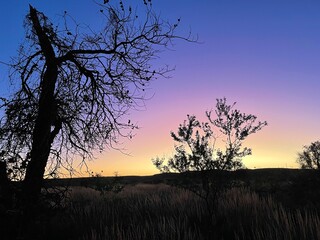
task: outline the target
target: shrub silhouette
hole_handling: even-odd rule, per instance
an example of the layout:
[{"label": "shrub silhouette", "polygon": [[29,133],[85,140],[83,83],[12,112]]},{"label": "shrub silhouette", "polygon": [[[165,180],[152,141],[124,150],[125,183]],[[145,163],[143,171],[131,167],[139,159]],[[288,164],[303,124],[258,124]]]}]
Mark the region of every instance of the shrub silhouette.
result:
[{"label": "shrub silhouette", "polygon": [[[241,148],[243,141],[250,135],[260,130],[267,125],[267,122],[256,122],[257,117],[251,114],[242,113],[238,110],[234,109],[235,103],[231,105],[227,104],[226,98],[222,99],[217,99],[216,109],[205,113],[209,121],[201,123],[192,115],[187,115],[187,119],[179,127],[177,133],[171,131],[171,136],[176,143],[175,148],[175,154],[165,164],[165,159],[158,157],[152,160],[154,165],[162,172],[177,172],[182,173],[185,179],[179,183],[175,183],[176,185],[189,190],[193,192],[201,198],[205,200],[209,214],[212,215],[217,201],[223,191],[234,184],[229,175],[230,171],[236,170],[243,167],[242,158],[252,153],[251,149],[246,147]],[[225,144],[224,149],[219,148],[215,149],[215,143],[220,137]],[[215,112],[216,118],[212,117]]]},{"label": "shrub silhouette", "polygon": [[315,169],[320,170],[320,141],[314,141],[316,142],[312,142],[310,145],[306,146],[303,147],[304,150],[302,152],[298,153],[298,157],[297,161],[303,169]]}]

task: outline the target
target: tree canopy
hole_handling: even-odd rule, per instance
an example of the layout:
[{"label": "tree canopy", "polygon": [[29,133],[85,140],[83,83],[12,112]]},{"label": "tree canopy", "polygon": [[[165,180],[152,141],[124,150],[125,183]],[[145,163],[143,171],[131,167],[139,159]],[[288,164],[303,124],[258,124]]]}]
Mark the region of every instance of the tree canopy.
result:
[{"label": "tree canopy", "polygon": [[[158,157],[152,160],[154,165],[162,172],[177,172],[182,174],[182,181],[173,184],[177,186],[191,191],[201,198],[205,200],[209,216],[211,216],[216,206],[217,199],[221,197],[221,193],[232,186],[233,182],[230,178],[230,172],[239,169],[243,167],[242,158],[252,153],[251,149],[247,147],[242,147],[243,141],[250,135],[259,131],[268,124],[266,121],[257,121],[256,115],[242,113],[240,110],[234,108],[236,103],[228,104],[225,98],[221,99],[217,99],[215,109],[206,112],[207,122],[201,122],[193,115],[187,115],[187,120],[180,124],[177,132],[170,132],[175,143],[174,147],[175,151],[174,155],[166,161]],[[222,142],[222,146],[216,146],[219,137]]]},{"label": "tree canopy", "polygon": [[[198,171],[219,170],[236,170],[243,167],[242,158],[252,153],[251,148],[246,147],[242,147],[243,141],[250,135],[259,131],[268,124],[266,121],[257,121],[256,115],[242,113],[240,110],[234,108],[236,103],[228,104],[225,98],[223,99],[217,99],[215,110],[206,111],[207,122],[201,122],[193,115],[187,115],[187,120],[180,124],[177,132],[171,132],[171,135],[176,144],[174,157],[170,158],[167,165],[164,164],[164,160],[158,158],[153,161],[156,167],[165,172],[171,171],[178,172]],[[223,142],[223,146],[217,147],[215,145],[220,138]]]},{"label": "tree canopy", "polygon": [[44,14],[31,6],[25,20],[26,40],[19,50],[19,56],[13,61],[11,79],[13,83],[19,81],[17,91],[8,99],[1,98],[2,103],[0,107],[5,110],[0,122],[0,136],[1,160],[7,164],[10,179],[24,179],[26,194],[35,196],[40,192],[41,184],[45,172],[50,176],[55,176],[61,167],[71,170],[74,155],[82,156],[83,162],[91,157],[95,150],[103,150],[107,147],[112,147],[117,143],[119,136],[132,137],[132,130],[138,127],[133,122],[125,117],[129,111],[138,107],[143,104],[146,97],[145,90],[151,80],[164,76],[171,69],[166,66],[156,69],[152,64],[152,60],[158,57],[161,51],[172,44],[172,40],[177,38],[189,41],[193,41],[190,36],[182,37],[175,34],[180,21],[173,23],[163,20],[147,5],[145,14],[142,18],[134,12],[131,7],[124,9],[122,1],[120,9],[108,4],[100,4],[100,13],[105,19],[105,24],[102,29],[96,30],[79,25],[65,12],[61,24],[54,25]]},{"label": "tree canopy", "polygon": [[298,157],[297,161],[303,169],[315,169],[320,170],[320,141],[315,141],[310,144],[303,147],[303,151],[298,153]]}]

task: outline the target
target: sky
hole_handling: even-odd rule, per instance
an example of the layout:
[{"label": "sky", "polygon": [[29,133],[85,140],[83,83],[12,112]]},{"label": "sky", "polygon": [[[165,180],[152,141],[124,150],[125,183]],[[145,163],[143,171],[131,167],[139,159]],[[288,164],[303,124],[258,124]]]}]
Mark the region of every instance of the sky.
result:
[{"label": "sky", "polygon": [[[169,78],[159,79],[151,83],[148,93],[152,98],[146,102],[146,108],[141,111],[131,112],[130,116],[140,127],[132,140],[123,139],[120,148],[124,148],[126,153],[111,149],[96,155],[96,159],[88,164],[91,171],[111,176],[116,172],[120,175],[151,175],[159,172],[152,164],[151,159],[158,156],[168,158],[174,154],[174,144],[169,131],[176,131],[188,114],[194,114],[201,120],[205,120],[205,111],[214,108],[217,98],[226,97],[229,103],[237,102],[236,108],[244,112],[256,115],[260,121],[268,121],[268,126],[245,140],[244,145],[252,148],[253,154],[243,159],[245,166],[252,169],[257,168],[283,167],[294,168],[298,167],[296,162],[297,154],[303,147],[320,138],[320,100],[319,96],[320,82],[320,1],[270,0],[266,1],[246,0],[242,1],[230,0],[175,0],[153,0],[153,8],[165,19],[174,20],[181,18],[180,34],[187,34],[191,28],[193,34],[199,36],[199,44],[176,41],[174,48],[161,54],[159,62],[175,67]],[[58,0],[54,1],[34,0],[12,0],[2,2],[0,17],[1,36],[0,41],[0,62],[7,62],[16,55],[18,48],[24,37],[23,20],[28,10],[29,3],[43,12],[54,22],[65,10],[76,19],[93,26],[101,21],[97,17],[97,8],[92,0]],[[0,94],[5,95],[8,91],[8,68],[0,63]]]}]

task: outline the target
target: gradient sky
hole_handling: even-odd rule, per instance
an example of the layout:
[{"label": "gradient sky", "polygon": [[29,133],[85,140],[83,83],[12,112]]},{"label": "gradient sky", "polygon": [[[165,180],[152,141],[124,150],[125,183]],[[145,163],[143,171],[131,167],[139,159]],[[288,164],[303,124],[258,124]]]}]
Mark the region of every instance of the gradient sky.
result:
[{"label": "gradient sky", "polygon": [[[243,145],[253,148],[253,155],[245,158],[243,163],[249,168],[282,167],[297,167],[296,160],[297,153],[305,145],[320,138],[320,99],[319,95],[320,85],[320,1],[270,0],[266,1],[246,0],[242,1],[214,0],[153,0],[154,9],[165,19],[174,19],[181,18],[181,33],[188,33],[190,28],[194,34],[198,34],[201,44],[192,44],[176,40],[175,50],[164,52],[159,61],[177,67],[169,79],[159,79],[151,84],[149,92],[154,97],[147,101],[145,111],[131,112],[131,116],[140,127],[132,141],[124,140],[122,146],[130,156],[115,150],[106,151],[89,164],[90,169],[95,172],[103,171],[104,175],[112,175],[116,171],[121,175],[146,175],[158,173],[150,161],[155,157],[169,157],[174,153],[173,148],[174,144],[170,136],[170,131],[175,130],[188,114],[194,114],[201,120],[205,120],[204,112],[214,107],[216,98],[226,97],[230,103],[236,101],[236,107],[244,112],[257,115],[259,119],[268,121],[269,125],[257,134],[250,136]],[[54,20],[65,10],[82,22],[94,25],[99,21],[96,14],[97,10],[92,0],[46,0],[12,0],[1,2],[0,25],[1,29],[0,48],[0,61],[7,62],[15,55],[24,35],[22,24],[30,3]],[[7,69],[5,65],[0,65],[0,92],[3,96],[8,91]]]}]

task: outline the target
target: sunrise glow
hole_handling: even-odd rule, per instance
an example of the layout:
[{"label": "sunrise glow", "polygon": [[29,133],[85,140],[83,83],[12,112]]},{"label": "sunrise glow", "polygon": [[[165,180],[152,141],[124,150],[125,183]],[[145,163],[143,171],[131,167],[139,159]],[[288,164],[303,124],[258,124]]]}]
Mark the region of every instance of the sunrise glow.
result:
[{"label": "sunrise glow", "polygon": [[[237,108],[244,112],[257,115],[259,120],[267,121],[269,125],[255,135],[250,136],[244,145],[252,148],[253,155],[245,158],[244,162],[247,168],[297,168],[296,157],[302,146],[319,139],[320,133],[319,121],[320,117],[319,79],[320,73],[320,2],[286,1],[175,1],[153,1],[154,7],[164,19],[174,20],[181,18],[180,34],[191,32],[199,37],[199,43],[188,43],[177,40],[174,49],[163,53],[156,64],[168,64],[176,68],[167,79],[158,79],[151,84],[147,94],[152,98],[147,101],[145,109],[131,112],[130,119],[139,125],[140,129],[135,131],[135,136],[132,140],[120,139],[123,144],[118,146],[127,154],[111,149],[97,155],[95,160],[89,163],[90,171],[111,175],[117,172],[121,175],[151,175],[159,172],[152,164],[151,159],[158,156],[168,158],[174,153],[174,144],[169,131],[175,131],[188,114],[195,114],[200,120],[205,120],[204,112],[214,107],[216,98],[226,97],[229,102],[237,102]],[[10,57],[15,56],[19,45],[23,40],[24,32],[22,25],[28,6],[26,1],[3,1],[0,16],[1,32],[7,36],[0,38],[0,62],[10,61]],[[65,10],[77,19],[88,24],[100,24],[100,19],[85,10],[96,6],[90,1],[60,1],[29,1],[38,9],[45,12],[50,18],[55,19]],[[0,64],[1,95],[5,95],[9,91],[7,66]]]}]

